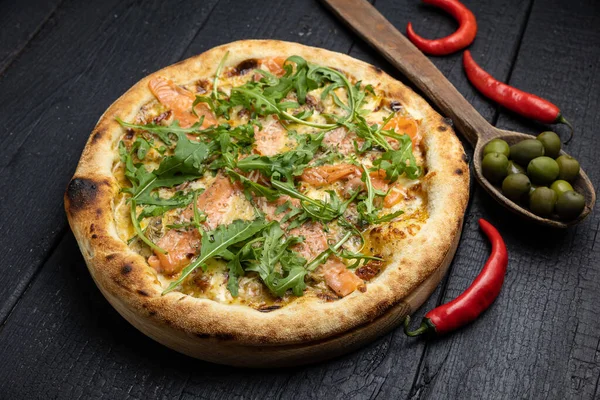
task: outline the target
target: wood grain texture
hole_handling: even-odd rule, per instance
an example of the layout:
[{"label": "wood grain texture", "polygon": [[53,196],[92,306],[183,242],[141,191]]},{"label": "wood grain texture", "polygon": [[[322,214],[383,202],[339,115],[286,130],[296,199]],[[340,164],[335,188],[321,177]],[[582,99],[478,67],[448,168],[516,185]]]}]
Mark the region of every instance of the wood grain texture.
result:
[{"label": "wood grain texture", "polygon": [[86,141],[98,118],[111,103],[135,82],[152,71],[179,60],[217,0],[199,5],[183,2],[167,7],[159,1],[138,3],[113,0],[93,4],[82,1],[63,2],[51,23],[47,24],[30,44],[27,50],[6,71],[0,80],[0,117],[4,133],[0,138],[3,151],[0,157],[0,193],[10,193],[0,209],[0,241],[8,244],[0,255],[0,264],[8,266],[0,278],[0,321],[4,320],[66,228],[66,222],[61,198]]},{"label": "wood grain texture", "polygon": [[[334,360],[309,367],[260,371],[230,368],[197,361],[161,347],[134,329],[109,306],[91,280],[71,234],[60,235],[64,230],[61,195],[89,132],[108,103],[147,72],[212,46],[239,38],[268,37],[291,40],[344,52],[372,63],[401,78],[398,73],[360,41],[353,45],[353,35],[316,1],[270,2],[270,6],[222,0],[218,4],[202,2],[149,3],[100,6],[68,1],[8,69],[5,77],[0,77],[0,120],[5,128],[0,134],[4,149],[0,171],[1,193],[14,192],[4,200],[0,221],[0,239],[7,244],[0,258],[4,265],[0,298],[6,305],[10,295],[31,285],[0,331],[0,398],[51,398],[296,399],[515,398],[598,398],[598,293],[600,285],[597,233],[600,222],[597,211],[581,226],[563,233],[547,232],[514,219],[475,185],[461,243],[451,269],[447,290],[442,284],[414,318],[419,319],[426,311],[460,293],[478,273],[490,248],[476,226],[481,215],[497,226],[506,237],[511,259],[506,285],[496,304],[478,321],[454,335],[431,342],[406,338],[398,329],[359,351]],[[479,18],[479,36],[471,47],[474,56],[492,75],[538,92],[557,102],[582,130],[568,150],[582,159],[594,183],[598,184],[598,84],[597,5],[591,0],[585,3],[536,0],[517,62],[512,70],[521,34],[525,27],[530,1],[502,0],[486,3],[464,0]],[[419,35],[434,37],[450,33],[456,26],[448,16],[412,0],[377,0],[376,7],[402,30],[410,19]],[[465,78],[458,55],[431,59],[489,122],[497,120],[497,108],[477,94]],[[543,128],[502,113],[499,127],[535,133]],[[116,24],[108,25],[110,15],[119,14]],[[7,161],[18,150],[19,154],[10,166]],[[41,270],[30,284],[31,271]],[[45,135],[57,142],[42,141]],[[54,242],[60,245],[49,254]]]},{"label": "wood grain texture", "polygon": [[419,50],[379,12],[371,5],[361,0],[321,0],[337,16],[403,74],[413,84],[422,91],[426,98],[440,109],[441,113],[451,119],[459,133],[475,148],[472,166],[473,173],[483,188],[503,206],[523,218],[551,228],[565,228],[579,223],[588,216],[595,204],[595,190],[584,170],[580,170],[578,177],[573,182],[573,188],[585,197],[585,206],[578,217],[567,221],[536,215],[528,209],[506,198],[499,187],[492,184],[483,174],[482,162],[484,147],[490,140],[500,138],[512,145],[518,142],[535,137],[518,132],[498,129],[487,122],[425,55]]},{"label": "wood grain texture", "polygon": [[0,3],[0,25],[2,28],[0,32],[0,75],[8,66],[24,49],[28,43],[40,30],[53,14],[62,0],[38,1],[40,0],[7,0]]},{"label": "wood grain texture", "polygon": [[[412,398],[565,398],[598,399],[600,328],[598,294],[600,286],[598,228],[600,224],[597,207],[588,219],[578,226],[565,232],[557,232],[514,222],[508,213],[494,206],[488,196],[476,196],[470,214],[481,215],[493,221],[505,237],[510,254],[509,269],[505,286],[495,306],[470,328],[450,337],[434,342],[428,348]],[[568,147],[568,151],[580,160],[596,187],[600,179],[597,155],[600,145],[597,129],[600,120],[596,111],[600,102],[600,88],[598,58],[600,35],[597,28],[600,16],[597,2],[590,1],[574,3],[554,1],[535,2],[510,81],[515,86],[547,97],[559,105],[575,124],[577,137]],[[444,301],[460,293],[477,272],[473,263],[453,267]],[[498,123],[499,127],[536,133],[545,130],[546,126],[528,122],[502,111]]]}]

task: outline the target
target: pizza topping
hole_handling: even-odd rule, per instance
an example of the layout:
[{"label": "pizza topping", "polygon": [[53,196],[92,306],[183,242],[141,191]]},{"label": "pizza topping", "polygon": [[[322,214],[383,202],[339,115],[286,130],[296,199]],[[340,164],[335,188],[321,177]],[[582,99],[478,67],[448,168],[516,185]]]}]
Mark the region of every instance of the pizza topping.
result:
[{"label": "pizza topping", "polygon": [[161,274],[168,285],[164,293],[176,290],[221,301],[238,301],[259,308],[271,307],[277,298],[278,306],[306,293],[333,298],[366,289],[365,281],[373,280],[385,264],[385,260],[363,252],[366,238],[380,225],[403,218],[405,206],[410,212],[409,221],[423,203],[410,194],[422,173],[420,153],[412,153],[420,138],[418,122],[399,107],[395,112],[373,87],[356,82],[342,71],[308,63],[299,56],[267,58],[243,62],[234,67],[225,67],[227,55],[218,66],[210,92],[205,89],[196,94],[162,77],[152,79],[149,85],[160,104],[145,107],[141,125],[117,120],[133,134],[124,138],[119,147],[124,178],[122,192],[129,207],[134,236],[129,240],[141,253],[149,254],[148,263]]},{"label": "pizza topping", "polygon": [[170,109],[173,114],[173,118],[178,121],[182,127],[189,127],[199,120],[203,116],[202,128],[206,128],[216,123],[214,117],[205,104],[201,104],[194,108],[195,114],[192,110],[192,106],[196,97],[191,92],[174,84],[171,80],[159,76],[149,81],[149,87],[151,91],[161,103]]},{"label": "pizza topping", "polygon": [[182,268],[189,264],[192,258],[196,253],[199,247],[200,238],[197,230],[183,231],[172,229],[167,232],[156,244],[167,251],[166,255],[156,250],[155,255],[149,257],[148,263],[158,271],[170,275],[180,272]]},{"label": "pizza topping", "polygon": [[346,265],[340,261],[334,258],[332,258],[322,265],[323,273],[327,285],[337,294],[343,297],[348,295],[358,289],[363,289],[365,285],[362,279],[348,269]]},{"label": "pizza topping", "polygon": [[316,187],[319,187],[330,184],[345,178],[348,178],[352,176],[359,176],[361,172],[360,168],[352,164],[345,164],[341,164],[331,165],[327,165],[305,169],[299,179],[300,180]]},{"label": "pizza topping", "polygon": [[256,127],[254,136],[255,144],[255,149],[258,154],[268,156],[272,156],[281,153],[285,150],[288,143],[288,137],[284,128],[278,121],[272,121],[266,124],[263,129]]}]

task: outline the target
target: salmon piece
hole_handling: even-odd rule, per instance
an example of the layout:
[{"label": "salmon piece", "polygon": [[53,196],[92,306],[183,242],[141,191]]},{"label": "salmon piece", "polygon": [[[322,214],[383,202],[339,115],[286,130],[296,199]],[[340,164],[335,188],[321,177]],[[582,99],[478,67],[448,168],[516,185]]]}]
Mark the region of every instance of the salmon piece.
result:
[{"label": "salmon piece", "polygon": [[276,76],[280,77],[285,74],[285,69],[283,68],[286,58],[284,57],[269,57],[260,60],[260,68],[269,72]]},{"label": "salmon piece", "polygon": [[360,177],[361,173],[361,169],[353,164],[343,164],[331,165],[327,165],[316,167],[306,168],[299,178],[302,181],[314,186],[318,187],[333,183],[344,178],[349,178],[354,175],[358,175]]},{"label": "salmon piece", "polygon": [[287,135],[285,129],[278,121],[274,121],[265,125],[262,130],[259,130],[257,126],[254,126],[255,133],[254,136],[255,141],[254,146],[257,153],[264,156],[273,156],[283,152],[287,143]]},{"label": "salmon piece", "polygon": [[[192,106],[195,99],[195,95],[189,91],[176,85],[170,80],[159,76],[152,79],[149,83],[149,87],[151,91],[161,104],[167,107],[171,110],[173,116],[173,120],[178,120],[181,126],[185,128],[191,126],[200,120],[192,111]],[[201,128],[205,129],[217,123],[216,119],[206,103],[200,103],[194,107],[198,116],[204,116],[204,120]]]},{"label": "salmon piece", "polygon": [[[231,202],[231,198],[236,195],[238,189],[231,183],[230,179],[222,175],[218,175],[212,184],[197,198],[197,208],[205,213],[207,218],[204,224],[208,229],[214,230],[222,221],[224,216],[230,210]],[[193,206],[189,205],[181,215],[187,221],[193,220]]]},{"label": "salmon piece", "polygon": [[[369,173],[371,181],[373,188],[377,190],[386,192],[390,186],[387,181],[385,172],[382,169],[377,171],[373,171]],[[359,174],[350,178],[344,185],[344,191],[348,196],[358,190],[366,190],[366,186],[362,179],[362,171],[358,170],[361,172]]]},{"label": "salmon piece", "polygon": [[328,261],[320,267],[323,272],[326,284],[339,296],[344,297],[358,289],[363,290],[365,287],[364,281],[351,271],[347,269],[346,265],[340,261],[337,257],[331,257]]},{"label": "salmon piece", "polygon": [[[420,136],[418,130],[418,123],[414,119],[410,118],[404,116],[396,115],[381,129],[386,130],[393,129],[396,133],[400,134],[407,134],[411,139],[414,148],[419,144],[420,140]],[[395,143],[397,147],[397,140],[391,138],[387,138],[389,143],[393,146]]]},{"label": "salmon piece", "polygon": [[304,241],[293,246],[293,250],[297,251],[304,258],[309,261],[328,248],[327,238],[322,228],[318,223],[313,222],[309,222],[289,231],[290,235],[295,236],[304,236]]},{"label": "salmon piece", "polygon": [[388,207],[388,208],[392,207],[397,204],[401,201],[406,198],[406,192],[404,188],[397,184],[393,185],[391,189],[384,199],[384,207]]},{"label": "salmon piece", "polygon": [[364,140],[360,138],[354,133],[348,132],[346,128],[340,127],[327,132],[324,137],[322,143],[328,147],[337,149],[340,153],[344,155],[348,155],[354,151],[354,141],[356,141],[359,147],[363,144]]},{"label": "salmon piece", "polygon": [[200,247],[201,239],[198,231],[194,229],[195,230],[185,231],[169,230],[156,244],[167,252],[166,255],[155,250],[155,255],[149,256],[148,261],[149,265],[159,272],[170,275],[180,272],[186,266],[187,266]]}]

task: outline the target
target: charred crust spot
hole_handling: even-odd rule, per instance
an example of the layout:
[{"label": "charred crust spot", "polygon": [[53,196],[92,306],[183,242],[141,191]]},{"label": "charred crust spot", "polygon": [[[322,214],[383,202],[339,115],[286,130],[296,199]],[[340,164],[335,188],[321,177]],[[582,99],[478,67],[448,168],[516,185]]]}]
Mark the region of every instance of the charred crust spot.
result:
[{"label": "charred crust spot", "polygon": [[98,238],[97,234],[92,234],[91,237],[93,239],[97,239]]},{"label": "charred crust spot", "polygon": [[196,92],[202,94],[204,94],[208,92],[211,85],[209,81],[205,79],[201,79],[196,82]]},{"label": "charred crust spot", "polygon": [[171,115],[171,110],[167,110],[159,115],[153,119],[153,123],[157,124],[166,119],[168,119]]},{"label": "charred crust spot", "polygon": [[393,111],[397,112],[401,110],[402,108],[401,102],[394,100],[390,102],[390,107],[392,110]]},{"label": "charred crust spot", "polygon": [[100,208],[97,208],[96,211],[96,216],[98,217],[102,216],[103,212],[104,211]]},{"label": "charred crust spot", "polygon": [[244,75],[250,72],[258,67],[258,61],[255,59],[248,59],[239,63],[234,69],[234,70],[230,72],[235,75]]},{"label": "charred crust spot", "polygon": [[260,306],[257,310],[265,313],[273,311],[281,308],[281,306],[279,305],[272,305],[268,306]]},{"label": "charred crust spot", "polygon": [[93,134],[91,142],[92,144],[96,144],[99,140],[101,140],[104,134],[104,130],[101,130],[97,131]]},{"label": "charred crust spot", "polygon": [[90,233],[93,233],[95,230],[95,226],[93,223],[91,224],[89,229]]},{"label": "charred crust spot", "polygon": [[469,161],[469,156],[468,158],[467,154],[464,154],[463,152],[462,159],[467,165]]},{"label": "charred crust spot", "polygon": [[464,173],[464,171],[460,168],[459,168],[455,170],[455,174],[459,175],[463,175]]},{"label": "charred crust spot", "polygon": [[440,125],[439,127],[438,125],[438,130],[442,132],[448,131],[447,130],[448,128],[446,126],[442,125]]},{"label": "charred crust spot", "polygon": [[[366,281],[369,281],[375,277],[381,270],[383,262],[379,260],[371,260],[363,266],[357,269],[355,273],[358,277]],[[382,256],[377,256],[380,257]]]},{"label": "charred crust spot", "polygon": [[125,264],[121,269],[121,274],[124,275],[128,275],[132,270],[132,266],[128,264]]},{"label": "charred crust spot", "polygon": [[142,296],[147,297],[149,297],[149,295],[146,291],[142,290],[137,290],[137,293]]},{"label": "charred crust spot", "polygon": [[108,261],[109,261],[115,258],[116,256],[116,254],[112,253],[114,254],[110,254],[106,255],[105,259]]},{"label": "charred crust spot", "polygon": [[370,67],[378,74],[382,74],[383,72],[381,68],[371,65]]},{"label": "charred crust spot", "polygon": [[132,140],[135,134],[135,132],[131,129],[129,128],[124,136],[124,139],[128,141]]},{"label": "charred crust spot", "polygon": [[73,178],[69,184],[66,191],[66,196],[69,201],[69,211],[75,212],[87,207],[94,202],[98,194],[98,183],[90,179],[82,178]]},{"label": "charred crust spot", "polygon": [[148,315],[152,317],[156,315],[156,311],[151,311],[148,313],[150,314]]}]

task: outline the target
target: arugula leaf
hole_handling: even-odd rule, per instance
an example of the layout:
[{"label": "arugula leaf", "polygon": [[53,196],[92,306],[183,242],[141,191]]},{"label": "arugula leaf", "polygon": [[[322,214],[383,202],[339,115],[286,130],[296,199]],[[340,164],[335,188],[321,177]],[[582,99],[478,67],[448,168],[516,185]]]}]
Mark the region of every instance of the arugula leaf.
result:
[{"label": "arugula leaf", "polygon": [[137,137],[132,146],[132,152],[136,150],[137,150],[137,155],[138,159],[143,160],[150,149],[151,147],[149,142],[143,138],[141,137]]},{"label": "arugula leaf", "polygon": [[234,256],[229,249],[229,247],[249,239],[267,226],[267,224],[263,218],[250,221],[236,220],[230,224],[218,226],[215,230],[202,232],[202,242],[200,254],[193,262],[183,269],[178,279],[170,284],[167,289],[163,291],[163,295],[172,291],[186,279],[194,270],[200,266],[204,269],[206,268],[204,263],[209,259],[217,257],[232,259]]},{"label": "arugula leaf", "polygon": [[[355,95],[352,86],[343,73],[327,67],[312,65],[308,64],[304,59],[298,56],[292,56],[286,60],[286,63],[292,62],[296,64],[296,72],[292,74],[292,69],[288,64],[284,64],[285,73],[283,77],[278,78],[265,71],[257,70],[264,78],[257,82],[249,82],[239,87],[231,89],[230,105],[240,105],[247,109],[252,110],[259,115],[276,114],[282,119],[317,128],[326,129],[331,129],[348,120],[353,118],[355,113]],[[338,87],[345,87],[348,93],[348,105],[341,103],[338,97],[337,102],[347,111],[347,115],[339,117],[338,121],[333,124],[325,124],[315,123],[305,120],[309,116],[305,113],[300,117],[291,114],[286,110],[305,103],[307,92],[322,86],[329,82]],[[298,103],[287,101],[283,101],[291,90],[295,90]],[[326,92],[331,94],[331,88]]]},{"label": "arugula leaf", "polygon": [[379,216],[380,208],[375,207],[374,202],[375,196],[384,196],[388,193],[377,190],[373,187],[369,172],[363,164],[363,173],[361,177],[367,188],[367,197],[358,204],[357,207],[361,220],[370,224],[377,224],[390,221],[404,212],[401,209],[393,213],[387,214],[383,216]]},{"label": "arugula leaf", "polygon": [[260,184],[251,180],[229,168],[225,168],[225,169],[233,179],[240,181],[249,192],[251,192],[260,197],[265,197],[269,201],[274,201],[279,198],[279,194],[277,191]]},{"label": "arugula leaf", "polygon": [[271,180],[273,187],[293,198],[299,199],[303,209],[311,219],[323,222],[329,222],[341,216],[345,211],[347,207],[354,199],[357,193],[352,197],[344,202],[341,201],[333,191],[329,192],[331,202],[325,202],[321,200],[311,198],[297,191],[295,188],[288,184],[275,180]]},{"label": "arugula leaf", "polygon": [[329,246],[329,248],[325,250],[318,255],[305,266],[306,270],[311,271],[315,270],[318,266],[326,262],[327,258],[332,254],[338,251],[345,242],[352,236],[352,232],[348,232],[333,246]]},{"label": "arugula leaf", "polygon": [[373,161],[373,165],[379,169],[386,171],[386,179],[392,183],[396,181],[400,175],[404,173],[411,179],[415,179],[419,177],[421,173],[421,168],[417,164],[412,149],[412,141],[408,135],[396,135],[392,136],[393,132],[385,133],[400,142],[400,146],[398,150],[393,150],[383,153],[381,157]]},{"label": "arugula leaf", "polygon": [[177,208],[182,208],[188,206],[192,201],[196,192],[189,192],[185,193],[181,191],[177,191],[171,198],[162,198],[151,196],[152,200],[145,203],[146,205],[143,209],[138,218],[140,219],[157,216],[161,215],[170,210]]},{"label": "arugula leaf", "polygon": [[117,117],[116,120],[122,126],[126,128],[143,130],[158,136],[160,140],[169,146],[172,144],[169,134],[198,134],[201,130],[202,122],[198,122],[187,128],[182,128],[177,120],[173,121],[170,125],[163,125],[152,123],[142,125],[129,123],[124,121]]},{"label": "arugula leaf", "polygon": [[[274,295],[282,297],[288,289],[293,289],[294,294],[298,296],[301,295],[305,287],[304,278],[307,272],[303,267],[304,259],[293,254],[288,247],[301,241],[300,237],[289,237],[284,240],[284,233],[278,223],[271,223],[263,232],[264,242],[258,259],[258,263],[254,263],[247,267],[246,270],[257,272],[265,284]],[[288,269],[286,275],[275,271],[277,265],[285,254],[289,254],[286,259]],[[301,259],[300,263],[297,259]]]},{"label": "arugula leaf", "polygon": [[201,142],[191,142],[184,134],[177,134],[178,139],[173,156],[165,157],[160,164],[158,168],[150,172],[146,168],[143,164],[138,165],[134,165],[130,155],[126,153],[124,145],[120,145],[121,160],[125,163],[126,167],[125,175],[132,184],[132,188],[125,188],[123,191],[132,195],[131,199],[136,201],[139,204],[144,204],[165,205],[164,202],[158,202],[157,198],[151,195],[153,190],[162,187],[172,187],[187,181],[193,180],[201,177],[204,171],[203,163],[209,155],[210,151],[209,146]]},{"label": "arugula leaf", "polygon": [[346,250],[342,250],[340,251],[334,252],[335,255],[341,258],[349,260],[355,260],[352,264],[347,266],[347,268],[352,269],[359,267],[362,263],[363,265],[368,261],[374,260],[379,261],[383,261],[383,259],[378,257],[372,256],[368,256],[361,253],[354,252]]},{"label": "arugula leaf", "polygon": [[139,220],[137,215],[136,206],[136,202],[131,200],[130,207],[130,217],[137,237],[139,238],[151,248],[154,250],[164,254],[168,253],[167,252],[147,238],[140,226]]},{"label": "arugula leaf", "polygon": [[264,282],[273,294],[279,297],[283,296],[287,290],[292,289],[293,294],[296,296],[301,296],[306,286],[304,279],[308,271],[301,266],[297,266],[288,271],[287,274],[283,275],[278,273],[274,273],[268,276]]},{"label": "arugula leaf", "polygon": [[295,176],[300,176],[308,164],[314,159],[315,155],[321,144],[324,133],[315,136],[311,135],[297,135],[298,146],[295,149],[269,157],[270,156],[261,156],[254,154],[238,161],[236,167],[245,172],[257,170],[269,177],[279,180],[284,177],[288,182],[292,182]]}]

